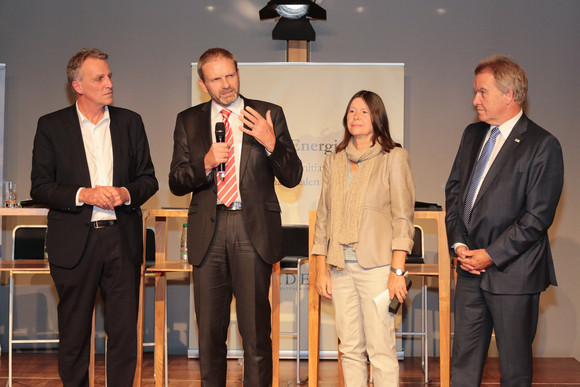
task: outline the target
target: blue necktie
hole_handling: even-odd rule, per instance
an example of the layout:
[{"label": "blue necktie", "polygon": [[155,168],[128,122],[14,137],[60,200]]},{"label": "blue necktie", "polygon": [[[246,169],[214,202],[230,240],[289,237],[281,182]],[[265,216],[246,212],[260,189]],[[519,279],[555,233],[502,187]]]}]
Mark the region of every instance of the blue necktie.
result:
[{"label": "blue necktie", "polygon": [[500,134],[499,127],[494,126],[490,136],[484,146],[479,159],[478,159],[474,169],[465,201],[464,210],[464,215],[463,220],[467,228],[469,225],[470,219],[476,192],[478,188],[487,164],[494,148],[497,137]]}]

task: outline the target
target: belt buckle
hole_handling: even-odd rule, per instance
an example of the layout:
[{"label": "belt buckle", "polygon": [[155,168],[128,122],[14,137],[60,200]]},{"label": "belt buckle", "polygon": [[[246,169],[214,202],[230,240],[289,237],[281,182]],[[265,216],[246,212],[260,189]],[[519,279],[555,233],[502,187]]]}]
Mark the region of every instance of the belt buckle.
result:
[{"label": "belt buckle", "polygon": [[100,229],[105,228],[111,226],[115,224],[115,221],[113,220],[99,220],[92,222],[93,228],[96,229]]}]

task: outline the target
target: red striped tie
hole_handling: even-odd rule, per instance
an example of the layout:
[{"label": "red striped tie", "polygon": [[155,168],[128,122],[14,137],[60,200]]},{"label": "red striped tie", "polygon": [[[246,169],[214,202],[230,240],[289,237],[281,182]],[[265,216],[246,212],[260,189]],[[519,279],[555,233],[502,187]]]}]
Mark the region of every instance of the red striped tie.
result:
[{"label": "red striped tie", "polygon": [[235,155],[234,150],[233,135],[228,118],[229,118],[231,111],[227,109],[223,109],[221,112],[225,127],[225,140],[228,145],[228,159],[226,165],[224,180],[218,179],[217,188],[217,197],[219,201],[227,207],[229,207],[238,195],[235,166]]}]

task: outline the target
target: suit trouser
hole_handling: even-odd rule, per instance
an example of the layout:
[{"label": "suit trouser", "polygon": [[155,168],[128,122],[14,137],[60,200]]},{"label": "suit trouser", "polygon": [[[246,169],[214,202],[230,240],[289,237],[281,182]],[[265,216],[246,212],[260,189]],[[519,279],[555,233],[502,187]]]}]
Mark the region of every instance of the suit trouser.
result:
[{"label": "suit trouser", "polygon": [[342,362],[344,381],[346,387],[367,387],[367,354],[373,368],[374,387],[394,387],[399,385],[399,373],[394,324],[395,315],[385,311],[385,318],[381,321],[374,298],[387,289],[390,266],[386,266],[369,269],[362,268],[357,262],[346,262],[344,270],[331,269],[332,292],[332,300],[335,310],[335,319],[337,334],[340,340],[339,349],[343,355]]},{"label": "suit trouser", "polygon": [[104,323],[107,336],[107,386],[127,387],[132,385],[136,366],[137,344],[137,325],[139,268],[131,257],[127,256],[120,230],[116,225],[98,229],[90,229],[83,256],[75,267],[67,269],[51,265],[51,273],[59,296],[58,311],[59,335],[59,373],[64,387],[89,386],[88,373],[92,319],[97,289],[100,287],[105,309]]},{"label": "suit trouser", "polygon": [[459,275],[455,296],[455,330],[452,357],[452,386],[461,387],[480,386],[483,372],[493,329],[499,354],[501,381],[501,387],[531,386],[533,369],[532,360],[532,345],[536,332],[539,310],[539,293],[535,294],[513,295],[493,294],[480,289],[481,279]]},{"label": "suit trouser", "polygon": [[254,248],[245,228],[242,211],[225,211],[217,210],[214,236],[202,265],[193,267],[195,310],[199,333],[199,355],[202,386],[219,387],[226,385],[227,362],[227,334],[230,321],[230,307],[233,295],[236,299],[236,311],[239,330],[243,341],[244,359],[244,385],[255,387],[271,386],[272,377],[271,309],[268,297],[272,267],[261,258]]}]

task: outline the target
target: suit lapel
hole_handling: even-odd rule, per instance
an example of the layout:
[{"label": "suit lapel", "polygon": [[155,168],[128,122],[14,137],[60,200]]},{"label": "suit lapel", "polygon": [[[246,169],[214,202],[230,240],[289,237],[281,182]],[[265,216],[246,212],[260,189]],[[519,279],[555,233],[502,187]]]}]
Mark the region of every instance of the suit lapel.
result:
[{"label": "suit lapel", "polygon": [[85,186],[91,187],[91,182],[89,169],[79,119],[76,109],[76,105],[72,105],[67,113],[68,124],[64,129],[64,137],[70,141],[70,148],[69,150],[72,154],[71,160],[76,160],[76,167],[78,170],[78,175],[82,182],[83,181]]},{"label": "suit lapel", "polygon": [[[249,159],[253,148],[252,143],[253,140],[252,137],[244,133],[243,136],[240,165],[239,177],[240,185],[242,180],[242,176],[243,176]],[[250,101],[242,97],[244,101],[244,107],[249,106],[256,110],[258,110]],[[246,125],[245,128],[249,129]]]},{"label": "suit lapel", "polygon": [[522,116],[515,125],[489,169],[482,183],[474,204],[474,207],[487,190],[492,184],[500,171],[504,168],[509,168],[511,158],[513,157],[515,148],[519,146],[523,142],[525,134],[527,130],[527,119],[525,115]]},{"label": "suit lapel", "polygon": [[483,144],[489,125],[482,123],[482,127],[477,130],[473,137],[471,145],[468,144],[466,148],[467,152],[466,157],[466,163],[468,167],[464,169],[464,175],[460,177],[464,183],[462,189],[461,197],[463,203],[465,202],[467,191],[469,187],[474,168]]},{"label": "suit lapel", "polygon": [[122,143],[124,138],[121,136],[120,125],[120,118],[118,114],[119,112],[113,107],[109,106],[110,128],[111,141],[113,153],[113,186],[121,186],[124,184],[117,180],[122,175],[118,169],[121,163],[115,161],[122,159],[121,155],[122,149],[126,149]]},{"label": "suit lapel", "polygon": [[199,117],[200,123],[199,121],[200,128],[208,128],[208,130],[201,133],[201,141],[200,145],[204,147],[203,148],[204,154],[208,152],[213,142],[213,128],[211,128],[211,100],[205,104],[201,107],[201,111],[205,114],[201,114]]}]

